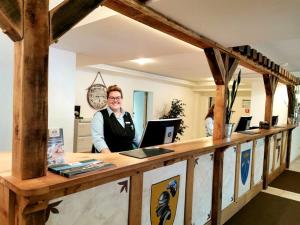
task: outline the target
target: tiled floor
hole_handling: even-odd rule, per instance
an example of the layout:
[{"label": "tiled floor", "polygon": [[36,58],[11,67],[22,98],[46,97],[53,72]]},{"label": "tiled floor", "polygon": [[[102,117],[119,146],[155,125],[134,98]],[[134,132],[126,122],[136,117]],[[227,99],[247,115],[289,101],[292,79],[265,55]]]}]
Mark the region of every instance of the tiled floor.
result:
[{"label": "tiled floor", "polygon": [[[263,192],[264,192],[275,195],[285,198],[293,200],[298,201],[300,202],[300,194],[283,190],[277,188],[271,187],[269,186],[267,190],[263,190]],[[290,166],[289,170],[296,171],[296,172],[300,172],[300,157],[297,158],[297,159],[293,161],[293,162]]]}]

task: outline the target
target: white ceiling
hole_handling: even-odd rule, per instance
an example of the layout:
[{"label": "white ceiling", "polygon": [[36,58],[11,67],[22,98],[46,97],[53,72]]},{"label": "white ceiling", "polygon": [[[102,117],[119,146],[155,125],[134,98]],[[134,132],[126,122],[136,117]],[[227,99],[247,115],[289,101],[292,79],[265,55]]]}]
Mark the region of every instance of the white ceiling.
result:
[{"label": "white ceiling", "polygon": [[[149,6],[189,28],[226,46],[232,46],[248,44],[260,51],[278,64],[288,63],[287,69],[291,71],[300,71],[300,12],[300,0],[294,0],[251,0],[232,0],[228,1],[214,0],[207,1],[201,0],[155,0],[148,2]],[[78,53],[78,65],[82,66],[94,64],[106,64],[117,66],[193,81],[199,81],[211,76],[206,59],[202,50],[178,40],[103,7],[99,7],[96,11],[61,38],[55,47],[64,49]],[[152,58],[154,62],[141,66],[130,61],[141,57]],[[52,7],[62,0],[51,0]],[[243,68],[243,73],[253,73]]]}]

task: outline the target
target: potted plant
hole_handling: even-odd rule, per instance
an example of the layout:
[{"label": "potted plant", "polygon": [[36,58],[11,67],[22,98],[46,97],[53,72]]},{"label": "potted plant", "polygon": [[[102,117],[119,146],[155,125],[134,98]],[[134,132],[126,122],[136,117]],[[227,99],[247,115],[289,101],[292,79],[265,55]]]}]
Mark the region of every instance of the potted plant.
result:
[{"label": "potted plant", "polygon": [[[159,118],[161,119],[178,118],[185,117],[184,110],[184,108],[185,104],[181,101],[183,100],[173,99],[172,101],[170,110],[161,117]],[[182,119],[175,139],[176,140],[180,140],[180,137],[179,139],[178,134],[182,136],[184,132],[184,130],[188,127],[184,125],[184,121]]]},{"label": "potted plant", "polygon": [[297,87],[292,91],[290,101],[291,99],[291,110],[290,119],[289,119],[291,124],[296,124],[298,119],[298,111],[299,109],[297,96],[296,95],[299,91],[298,92],[298,87]]},{"label": "potted plant", "polygon": [[227,97],[226,108],[226,112],[225,131],[225,137],[230,137],[231,134],[233,129],[233,123],[230,123],[232,112],[232,108],[234,104],[239,86],[241,79],[241,69],[238,73],[237,77],[234,79],[231,90],[227,87],[228,99]]}]

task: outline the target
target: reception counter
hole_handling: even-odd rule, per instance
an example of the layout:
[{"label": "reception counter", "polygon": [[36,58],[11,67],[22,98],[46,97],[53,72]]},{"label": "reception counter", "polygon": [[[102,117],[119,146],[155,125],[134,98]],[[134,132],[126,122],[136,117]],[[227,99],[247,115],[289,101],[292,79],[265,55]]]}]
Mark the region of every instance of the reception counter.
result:
[{"label": "reception counter", "polygon": [[88,173],[71,178],[67,178],[48,172],[46,176],[35,179],[21,181],[10,175],[10,153],[0,153],[0,225],[21,224],[74,225],[107,225],[158,225],[163,224],[186,225],[223,224],[283,171],[289,164],[291,132],[294,127],[289,125],[280,128],[273,128],[269,130],[261,130],[256,134],[246,135],[248,134],[233,133],[230,139],[216,140],[205,138],[165,145],[162,147],[174,150],[174,152],[145,159],[137,159],[115,153],[111,154],[66,153],[67,162],[71,162],[89,159],[97,159],[113,163],[113,167],[100,171]]}]

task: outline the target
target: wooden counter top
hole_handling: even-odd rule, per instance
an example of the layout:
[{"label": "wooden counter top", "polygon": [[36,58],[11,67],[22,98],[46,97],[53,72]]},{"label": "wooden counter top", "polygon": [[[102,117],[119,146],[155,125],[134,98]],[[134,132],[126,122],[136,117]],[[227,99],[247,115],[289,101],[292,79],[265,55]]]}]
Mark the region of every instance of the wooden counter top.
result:
[{"label": "wooden counter top", "polygon": [[215,151],[215,149],[234,145],[255,139],[278,133],[287,130],[295,128],[295,126],[289,125],[279,128],[273,128],[269,130],[259,130],[259,134],[250,135],[237,133],[233,133],[230,139],[222,139],[213,141],[211,137],[197,139],[165,145],[162,146],[173,150],[175,151],[172,153],[166,154],[145,159],[138,159],[121,155],[117,153],[107,154],[75,153],[66,153],[66,162],[72,162],[91,158],[98,159],[115,164],[115,166],[105,170],[92,172],[73,177],[74,178],[67,178],[48,172],[46,176],[34,179],[26,180],[20,180],[12,176],[9,169],[11,164],[9,162],[11,157],[11,153],[0,153],[0,182],[19,195],[26,196],[32,196],[47,195],[54,192],[56,197],[72,193],[81,190],[87,189],[119,178],[126,177],[139,173],[140,171],[144,171],[162,166],[171,164],[175,162],[183,160],[193,156]]}]

